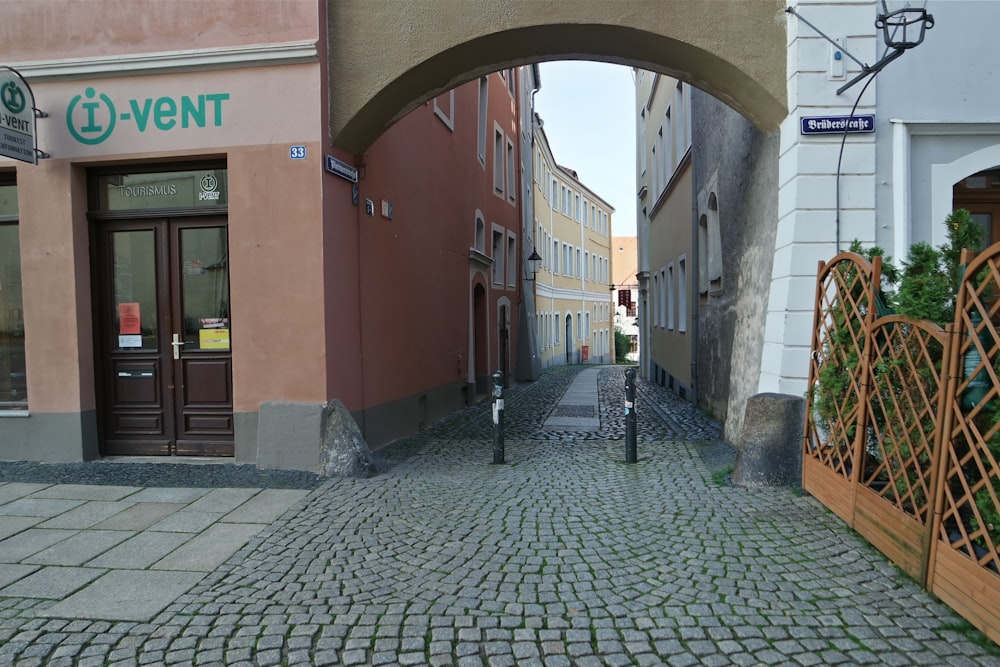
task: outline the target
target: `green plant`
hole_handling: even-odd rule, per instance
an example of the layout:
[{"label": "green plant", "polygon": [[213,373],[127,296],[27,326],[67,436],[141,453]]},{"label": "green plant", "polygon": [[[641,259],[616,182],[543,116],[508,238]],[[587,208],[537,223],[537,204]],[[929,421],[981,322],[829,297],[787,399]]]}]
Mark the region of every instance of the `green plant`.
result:
[{"label": "green plant", "polygon": [[948,242],[940,248],[943,260],[948,273],[949,283],[952,295],[957,295],[960,282],[962,276],[961,255],[963,249],[969,249],[977,254],[984,249],[985,229],[974,221],[969,211],[965,209],[956,209],[944,220],[948,230]]},{"label": "green plant", "polygon": [[957,289],[952,286],[950,275],[951,268],[944,264],[945,254],[926,243],[915,243],[910,249],[907,261],[904,262],[898,291],[895,300],[897,312],[917,319],[929,320],[942,327],[954,319],[954,297]]},{"label": "green plant", "polygon": [[620,363],[625,363],[627,354],[630,352],[631,346],[631,341],[629,337],[616,326],[614,333],[615,357],[616,361]]},{"label": "green plant", "polygon": [[[816,382],[810,391],[816,421],[831,438],[827,444],[835,448],[837,458],[847,461],[850,457],[850,450],[856,433],[858,412],[857,371],[864,342],[864,317],[871,305],[866,298],[867,281],[860,276],[856,265],[850,262],[841,262],[832,270],[829,285],[834,292],[825,316],[825,330]],[[856,240],[851,246],[851,251],[858,255],[864,251]]]},{"label": "green plant", "polygon": [[[837,449],[836,458],[851,463],[851,448],[863,413],[858,403],[860,358],[868,332],[864,330],[864,318],[873,307],[880,316],[895,312],[916,319],[930,320],[943,327],[954,320],[956,296],[963,271],[959,263],[963,247],[981,251],[983,231],[967,211],[957,210],[946,218],[948,241],[937,249],[926,243],[913,244],[900,270],[893,266],[892,260],[880,246],[864,247],[855,239],[849,250],[872,261],[878,256],[882,261],[881,280],[871,304],[865,296],[866,282],[859,279],[857,264],[846,262],[837,266],[833,282],[837,292],[824,313],[826,323],[815,384],[809,390],[817,425],[832,436],[828,445]],[[875,407],[871,422],[866,424],[865,479],[870,484],[891,484],[898,501],[915,509],[926,502],[928,454],[915,446],[924,439],[933,439],[934,415],[925,415],[915,424],[913,415],[895,414],[900,410],[907,410],[935,389],[943,351],[938,345],[924,367],[902,369],[893,357],[918,358],[920,343],[905,337],[891,343],[899,349],[883,350],[886,360],[872,368],[871,399]],[[882,331],[881,340],[872,341],[873,346],[886,344],[891,332]]]}]

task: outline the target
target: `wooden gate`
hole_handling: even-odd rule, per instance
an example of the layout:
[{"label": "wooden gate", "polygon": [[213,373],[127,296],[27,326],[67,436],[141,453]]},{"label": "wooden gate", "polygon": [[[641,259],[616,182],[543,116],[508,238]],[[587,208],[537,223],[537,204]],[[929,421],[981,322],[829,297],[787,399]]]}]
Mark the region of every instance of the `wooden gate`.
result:
[{"label": "wooden gate", "polygon": [[[876,313],[874,286],[878,284],[881,272],[880,258],[873,263],[854,253],[840,253],[827,264],[821,262],[819,268],[809,378],[810,393],[808,397],[803,458],[803,487],[849,524],[852,518],[858,469],[856,464],[858,447],[862,438],[867,366],[858,360],[868,358],[870,338],[867,334]],[[815,389],[821,383],[836,390],[819,394]]]},{"label": "wooden gate", "polygon": [[995,641],[1000,641],[1000,491],[1000,383],[996,370],[1000,362],[1000,269],[1000,244],[995,244],[974,259],[967,250],[961,261],[966,267],[957,298],[949,368],[950,384],[942,422],[946,443],[937,466],[938,472],[935,537],[931,546],[927,588],[955,609]]},{"label": "wooden gate", "polygon": [[961,261],[967,267],[956,300],[956,318],[947,332],[932,323],[889,314],[878,318],[881,265],[851,253],[842,253],[819,267],[803,452],[803,486],[904,570],[993,639],[1000,642],[1000,378],[1000,243],[973,259],[968,252]]}]

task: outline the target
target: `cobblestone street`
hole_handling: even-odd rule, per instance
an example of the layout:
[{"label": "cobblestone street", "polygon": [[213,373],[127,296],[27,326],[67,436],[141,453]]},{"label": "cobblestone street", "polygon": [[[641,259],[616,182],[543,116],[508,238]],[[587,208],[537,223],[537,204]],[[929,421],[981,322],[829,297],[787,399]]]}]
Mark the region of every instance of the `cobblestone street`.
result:
[{"label": "cobblestone street", "polygon": [[0,663],[24,665],[545,665],[1000,665],[1000,653],[946,606],[934,600],[812,498],[792,489],[745,490],[727,484],[736,450],[720,440],[720,426],[662,388],[638,382],[638,464],[624,464],[624,367],[606,367],[599,372],[600,428],[596,432],[540,428],[581,368],[548,369],[539,380],[506,393],[506,464],[492,465],[492,423],[488,404],[457,413],[427,431],[376,452],[383,472],[370,480],[333,479],[323,482],[147,623],[49,617],[46,611],[59,601],[0,596]]}]

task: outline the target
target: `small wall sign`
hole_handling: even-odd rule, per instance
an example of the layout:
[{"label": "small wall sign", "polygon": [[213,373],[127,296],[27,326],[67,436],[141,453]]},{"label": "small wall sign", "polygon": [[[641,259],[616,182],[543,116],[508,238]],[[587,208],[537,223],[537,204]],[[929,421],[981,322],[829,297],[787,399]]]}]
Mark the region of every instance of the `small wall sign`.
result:
[{"label": "small wall sign", "polygon": [[853,116],[828,116],[802,117],[800,121],[801,135],[818,134],[844,133],[845,129],[849,133],[867,133],[874,132],[875,126],[875,115],[855,115]]},{"label": "small wall sign", "polygon": [[358,179],[358,170],[354,167],[330,155],[326,155],[325,166],[327,171],[353,183],[357,183]]}]

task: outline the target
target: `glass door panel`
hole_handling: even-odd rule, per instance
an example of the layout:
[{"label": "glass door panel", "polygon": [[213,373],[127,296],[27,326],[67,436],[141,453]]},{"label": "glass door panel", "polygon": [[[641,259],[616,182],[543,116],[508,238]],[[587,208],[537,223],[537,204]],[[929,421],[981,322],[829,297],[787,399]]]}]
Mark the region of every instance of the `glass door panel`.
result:
[{"label": "glass door panel", "polygon": [[165,309],[164,291],[168,282],[162,277],[164,227],[160,220],[108,226],[99,233],[98,264],[101,276],[100,317],[102,360],[102,453],[120,455],[165,455],[170,453],[173,431],[171,385],[171,369],[164,361],[164,330],[170,315]]},{"label": "glass door panel", "polygon": [[151,230],[131,230],[111,233],[113,271],[112,278],[114,326],[112,330],[116,336],[111,348],[120,351],[132,350],[153,351],[159,350],[159,335],[158,330],[155,232]]},{"label": "glass door panel", "polygon": [[229,312],[228,244],[226,229],[221,227],[204,228],[186,228],[180,230],[181,261],[183,274],[181,301],[184,350],[188,352],[198,350],[229,350]]},{"label": "glass door panel", "polygon": [[175,382],[176,453],[188,455],[233,455],[233,413],[228,264],[228,240],[226,227],[190,221],[176,223],[173,249],[174,327],[172,339]]},{"label": "glass door panel", "polygon": [[185,219],[108,222],[98,234],[99,298],[102,392],[102,454],[232,456],[234,451],[232,372],[229,332],[228,238],[224,220]]}]

